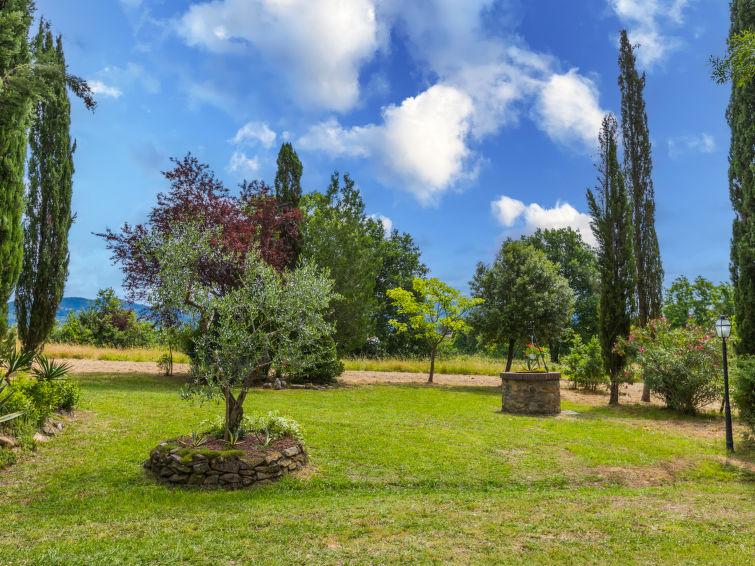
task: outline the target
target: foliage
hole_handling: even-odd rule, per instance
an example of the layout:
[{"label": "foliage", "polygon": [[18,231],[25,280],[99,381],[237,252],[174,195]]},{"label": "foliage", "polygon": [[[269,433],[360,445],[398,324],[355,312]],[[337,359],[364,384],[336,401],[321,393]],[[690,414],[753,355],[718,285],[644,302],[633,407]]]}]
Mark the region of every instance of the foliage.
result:
[{"label": "foliage", "polygon": [[192,361],[193,384],[186,395],[223,396],[226,405],[225,440],[229,439],[229,433],[237,431],[243,416],[243,404],[250,387],[265,377],[272,367],[295,372],[319,359],[321,353],[317,347],[333,329],[322,317],[335,295],[332,290],[332,281],[308,265],[286,273],[285,277],[268,264],[253,249],[247,252],[237,285],[219,294],[214,284],[203,282],[201,267],[208,261],[227,261],[213,244],[216,234],[202,231],[197,225],[187,224],[156,246],[160,260],[159,284],[151,289],[151,301],[200,320],[200,332],[195,342],[195,355]]},{"label": "foliage", "polygon": [[56,381],[54,385],[56,402],[57,408],[67,411],[71,411],[79,405],[81,392],[79,385],[77,382],[68,379]]},{"label": "foliage", "polygon": [[85,309],[74,313],[69,312],[63,324],[50,334],[50,342],[69,344],[85,344],[102,347],[131,348],[153,345],[157,340],[154,324],[138,319],[134,310],[125,307],[124,303],[116,296],[112,287],[98,291],[97,299]]},{"label": "foliage", "polygon": [[27,82],[16,84],[6,84],[6,76],[14,77],[14,69],[26,67],[30,61],[27,39],[28,29],[32,19],[33,3],[29,0],[9,0],[0,4],[0,27],[2,34],[0,45],[0,110],[0,180],[0,267],[0,338],[4,338],[7,332],[7,303],[12,293],[21,269],[23,246],[22,214],[24,207],[24,175],[27,141],[26,133],[32,97],[32,85]]},{"label": "foliage", "polygon": [[737,358],[737,363],[732,373],[732,394],[733,400],[739,410],[739,419],[755,433],[755,358],[748,356],[741,356]]},{"label": "foliage", "polygon": [[363,346],[372,332],[373,321],[377,308],[375,297],[376,280],[380,272],[381,258],[378,248],[380,240],[383,236],[381,224],[366,215],[363,200],[353,180],[348,174],[343,175],[343,185],[337,172],[331,176],[330,185],[325,193],[311,192],[302,198],[301,205],[304,216],[302,257],[304,261],[314,264],[327,271],[334,282],[334,290],[343,297],[334,303],[332,313],[328,319],[336,327],[335,342],[340,356],[350,353]]},{"label": "foliage", "polygon": [[598,262],[600,278],[599,335],[604,367],[611,381],[611,404],[618,404],[618,385],[622,378],[621,373],[626,360],[614,352],[613,347],[619,338],[628,336],[631,324],[633,298],[635,294],[635,269],[633,253],[633,232],[631,210],[623,176],[618,163],[616,142],[617,122],[613,115],[609,114],[604,117],[599,138],[600,146],[600,160],[598,164],[598,185],[595,193],[588,189],[587,194],[588,208],[593,219],[591,225],[598,244]]},{"label": "foliage", "polygon": [[303,440],[303,432],[301,427],[298,422],[289,417],[281,416],[278,411],[272,411],[265,414],[258,413],[244,417],[240,428],[246,433],[256,435],[266,446],[270,441],[289,437],[298,440]]},{"label": "foliage", "polygon": [[604,372],[600,341],[596,334],[588,342],[584,342],[579,334],[574,334],[570,351],[563,359],[563,363],[566,369],[566,374],[573,383],[575,388],[582,388],[593,391],[604,385],[608,385],[608,380]]},{"label": "foliage", "polygon": [[179,443],[187,447],[194,448],[199,448],[207,442],[208,438],[206,435],[198,431],[192,431],[190,435],[183,439],[179,439]]},{"label": "foliage", "polygon": [[288,380],[293,383],[306,383],[325,384],[334,382],[337,377],[343,373],[344,369],[344,365],[338,357],[335,342],[332,335],[325,335],[314,346],[317,356],[310,358],[312,362],[304,364],[299,370],[287,370],[287,376]]},{"label": "foliage", "polygon": [[[277,159],[277,168],[274,182],[275,194],[278,203],[282,206],[284,210],[293,211],[298,209],[302,193],[301,178],[303,171],[303,167],[291,143],[286,142],[281,145]],[[296,228],[282,230],[282,237],[291,239],[288,243],[291,250],[289,266],[296,266],[301,252],[301,240],[299,232],[301,220],[301,215],[291,219]]]},{"label": "foliage", "polygon": [[59,363],[42,355],[37,355],[35,358],[36,366],[32,368],[32,372],[36,379],[42,381],[50,381],[66,379],[71,369],[70,364],[64,363]]},{"label": "foliage", "polygon": [[[175,230],[181,231],[187,222],[195,222],[203,231],[212,231],[216,253],[207,255],[196,268],[196,282],[205,288],[222,295],[227,289],[238,288],[243,274],[246,256],[251,252],[280,271],[291,263],[292,244],[296,239],[296,229],[300,214],[298,210],[285,207],[272,195],[270,187],[258,181],[242,182],[238,196],[231,195],[206,164],[202,163],[188,153],[182,160],[172,159],[176,167],[162,174],[170,183],[169,193],[160,193],[146,223],[133,226],[125,223],[119,234],[108,229],[98,236],[105,238],[113,262],[121,265],[124,275],[124,285],[131,301],[155,299],[151,291],[159,282],[161,264],[158,250],[168,241]],[[177,311],[157,303],[150,303],[153,317],[164,326],[178,325]],[[182,309],[189,305],[182,304],[175,307]]]},{"label": "foliage", "polygon": [[711,330],[689,323],[683,327],[673,328],[665,318],[650,320],[645,328],[632,328],[628,339],[619,339],[615,351],[620,355],[630,355],[636,362],[643,379],[651,391],[663,397],[668,408],[694,415],[699,408],[719,398],[722,392],[722,360],[720,347]]},{"label": "foliage", "polygon": [[652,166],[651,145],[643,92],[645,85],[645,74],[639,75],[636,69],[636,60],[626,30],[620,32],[619,79],[621,94],[621,122],[624,156],[625,179],[631,202],[634,243],[636,310],[638,324],[643,327],[649,319],[661,316],[663,271],[655,226],[655,201],[652,177]]},{"label": "foliage", "polygon": [[549,261],[544,253],[525,242],[506,239],[491,266],[479,263],[470,285],[473,297],[484,299],[483,303],[475,309],[470,317],[470,323],[484,343],[499,346],[508,345],[506,371],[510,371],[516,345],[523,340],[531,340],[530,327],[534,323],[537,335],[541,340],[560,339],[566,331],[574,313],[574,294],[565,278],[560,275],[558,266]]},{"label": "foliage", "polygon": [[436,278],[426,279],[414,278],[412,284],[412,292],[399,288],[387,290],[387,295],[395,305],[398,313],[408,317],[408,323],[392,318],[389,323],[400,333],[411,331],[425,340],[430,352],[430,367],[428,383],[433,381],[435,356],[439,344],[447,337],[458,331],[468,328],[465,318],[472,308],[485,302],[481,299],[468,298]]},{"label": "foliage", "polygon": [[540,360],[544,358],[545,351],[543,347],[536,344],[526,343],[524,352],[526,365],[528,371],[532,371],[535,368],[540,368]]},{"label": "foliage", "polygon": [[[522,236],[523,240],[545,253],[548,260],[559,266],[559,274],[565,278],[575,295],[574,316],[569,325],[572,330],[580,335],[584,340],[588,340],[597,333],[598,325],[599,284],[595,250],[584,242],[580,233],[569,227],[557,229],[537,229],[533,236]],[[556,355],[553,360],[557,362],[560,343],[554,340],[551,344],[551,353]]]},{"label": "foliage", "polygon": [[727,40],[727,55],[723,58],[711,56],[709,60],[712,67],[712,78],[719,84],[724,84],[730,81],[735,87],[743,88],[750,84],[755,76],[755,32],[747,28],[731,33]]},{"label": "foliage", "polygon": [[[59,75],[54,83],[50,84],[48,95],[35,102],[32,111],[33,120],[29,135],[30,155],[28,165],[29,188],[26,206],[24,228],[23,260],[14,300],[17,316],[19,337],[25,350],[37,351],[43,345],[55,323],[55,313],[62,298],[68,271],[68,233],[74,218],[71,209],[74,144],[70,141],[70,104],[63,75]],[[65,69],[61,36],[54,42],[48,21],[41,20],[33,45],[35,58],[49,60]]]},{"label": "foliage", "polygon": [[714,286],[709,280],[701,276],[696,277],[693,284],[683,275],[676,278],[665,294],[663,312],[664,316],[672,327],[685,326],[690,320],[699,326],[711,327],[716,319],[722,314],[729,315],[734,312],[734,306],[732,301],[733,291],[731,284],[722,283]]},{"label": "foliage", "polygon": [[[737,325],[738,338],[735,344],[738,354],[755,355],[755,224],[751,221],[755,214],[755,174],[751,167],[755,159],[755,129],[751,126],[755,120],[755,84],[748,82],[741,86],[734,82],[731,88],[731,96],[726,115],[731,131],[731,142],[729,154],[729,192],[734,214],[732,230],[730,270],[734,293],[735,317]],[[732,0],[731,5],[731,19],[730,38],[736,38],[742,31],[752,31],[755,27],[755,7],[750,0]]]}]

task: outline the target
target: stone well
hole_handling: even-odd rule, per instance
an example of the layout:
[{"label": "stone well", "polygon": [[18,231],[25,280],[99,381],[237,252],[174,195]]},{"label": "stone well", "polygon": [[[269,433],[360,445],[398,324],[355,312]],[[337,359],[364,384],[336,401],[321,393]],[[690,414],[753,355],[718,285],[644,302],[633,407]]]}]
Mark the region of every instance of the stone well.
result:
[{"label": "stone well", "polygon": [[175,440],[162,443],[150,452],[150,458],[143,463],[144,467],[160,481],[178,485],[192,485],[213,488],[235,489],[270,483],[289,473],[301,468],[307,463],[307,453],[304,445],[299,442],[282,449],[273,448],[262,453],[235,454],[242,451],[216,452],[186,449],[176,446]]},{"label": "stone well", "polygon": [[560,384],[561,374],[557,372],[504,372],[500,374],[502,381],[502,411],[507,413],[541,415],[554,415],[560,413]]}]

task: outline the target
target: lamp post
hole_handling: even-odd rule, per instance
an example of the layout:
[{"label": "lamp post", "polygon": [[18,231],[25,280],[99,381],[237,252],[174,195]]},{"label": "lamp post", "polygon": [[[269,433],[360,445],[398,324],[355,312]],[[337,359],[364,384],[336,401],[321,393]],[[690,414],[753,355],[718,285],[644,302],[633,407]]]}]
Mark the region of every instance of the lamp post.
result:
[{"label": "lamp post", "polygon": [[724,314],[715,322],[715,327],[716,335],[722,339],[723,364],[724,380],[724,392],[726,435],[726,446],[727,452],[734,452],[731,415],[729,397],[727,356],[726,339],[731,335],[731,324]]}]

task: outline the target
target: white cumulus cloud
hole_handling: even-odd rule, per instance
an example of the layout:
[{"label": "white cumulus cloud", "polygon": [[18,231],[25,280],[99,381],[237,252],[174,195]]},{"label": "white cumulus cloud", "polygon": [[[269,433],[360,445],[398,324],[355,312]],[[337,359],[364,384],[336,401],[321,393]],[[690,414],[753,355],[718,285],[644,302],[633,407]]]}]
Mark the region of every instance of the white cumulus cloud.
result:
[{"label": "white cumulus cloud", "polygon": [[368,0],[217,0],[192,5],[176,24],[177,31],[190,46],[201,46],[213,52],[225,53],[229,52],[261,54],[277,71],[285,73],[291,86],[290,97],[306,107],[311,103],[329,109],[340,111],[348,110],[357,103],[359,95],[359,70],[362,64],[372,58],[379,47],[378,25],[374,4]]},{"label": "white cumulus cloud", "polygon": [[390,105],[382,110],[383,124],[343,128],[334,118],[313,127],[296,142],[303,149],[320,149],[335,155],[341,154],[377,158],[380,163],[405,182],[405,187],[423,204],[431,204],[437,196],[466,174],[466,161],[471,153],[465,142],[471,127],[471,118],[474,108],[471,98],[463,92],[450,86],[437,84],[416,96],[405,99],[400,106]]},{"label": "white cumulus cloud", "polygon": [[628,32],[629,39],[632,44],[639,44],[640,48],[634,52],[641,67],[650,68],[665,59],[670,52],[681,44],[677,38],[668,34],[667,29],[672,26],[677,26],[683,23],[683,11],[690,4],[692,0],[606,0],[610,6],[621,20],[629,27]]},{"label": "white cumulus cloud", "polygon": [[93,93],[97,95],[101,95],[114,98],[118,98],[122,95],[122,91],[116,87],[108,85],[101,81],[97,80],[88,80],[88,84]]},{"label": "white cumulus cloud", "polygon": [[545,208],[536,203],[526,205],[521,201],[503,195],[497,200],[491,202],[491,209],[494,216],[503,227],[510,228],[516,224],[520,225],[525,233],[531,233],[538,229],[556,229],[569,227],[580,233],[584,241],[593,247],[597,245],[590,224],[592,219],[590,215],[578,211],[568,203],[557,202],[553,208]]},{"label": "white cumulus cloud", "polygon": [[276,139],[276,134],[266,123],[256,122],[248,122],[239,129],[232,140],[233,143],[238,144],[253,142],[258,142],[268,149],[272,147]]},{"label": "white cumulus cloud", "polygon": [[540,93],[535,112],[540,127],[544,129],[553,140],[567,144],[576,140],[590,147],[596,147],[598,134],[605,111],[599,107],[599,94],[596,86],[591,80],[580,75],[575,68],[564,74],[555,74],[551,76]]},{"label": "white cumulus cloud", "polygon": [[227,168],[230,172],[238,172],[242,174],[255,174],[259,169],[259,161],[257,157],[250,158],[243,152],[239,151],[235,151],[232,155]]}]

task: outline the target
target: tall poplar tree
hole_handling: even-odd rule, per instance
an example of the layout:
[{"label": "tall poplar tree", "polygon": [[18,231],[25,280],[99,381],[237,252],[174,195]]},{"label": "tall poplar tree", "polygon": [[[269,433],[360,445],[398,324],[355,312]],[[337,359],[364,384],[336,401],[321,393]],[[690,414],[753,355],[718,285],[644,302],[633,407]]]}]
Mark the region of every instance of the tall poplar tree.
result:
[{"label": "tall poplar tree", "polygon": [[27,143],[26,134],[31,99],[25,89],[10,88],[5,80],[18,69],[28,64],[30,60],[27,36],[34,4],[28,0],[0,0],[0,33],[2,37],[0,44],[0,75],[3,81],[0,91],[0,340],[7,335],[8,301],[12,293],[21,268],[23,237],[22,223],[24,184],[23,178]]},{"label": "tall poplar tree", "polygon": [[[29,133],[29,146],[31,151],[28,164],[29,189],[26,206],[22,270],[16,289],[15,305],[17,316],[19,337],[25,350],[33,351],[42,346],[54,324],[57,308],[62,298],[68,271],[68,233],[73,220],[71,208],[74,145],[70,139],[70,103],[63,74],[58,74],[56,84],[48,84],[48,93],[33,104],[32,123]],[[33,44],[34,59],[66,68],[61,38],[53,39],[49,24],[42,20]]]},{"label": "tall poplar tree", "polygon": [[628,337],[631,326],[636,273],[633,253],[633,236],[632,213],[621,169],[618,163],[616,137],[618,126],[616,119],[611,113],[604,117],[599,137],[600,147],[596,193],[588,188],[587,201],[592,219],[591,226],[598,244],[598,266],[600,278],[599,323],[599,336],[604,367],[611,380],[610,404],[618,404],[619,384],[622,380],[622,371],[625,359],[612,351],[618,337]]},{"label": "tall poplar tree", "polygon": [[645,74],[639,75],[636,69],[636,59],[628,39],[626,30],[621,30],[619,63],[620,73],[618,80],[621,93],[621,109],[625,180],[630,193],[633,211],[634,244],[637,290],[637,322],[643,327],[649,319],[661,316],[663,271],[655,227],[655,212],[654,189],[651,175],[652,167],[651,145],[644,99]]},{"label": "tall poplar tree", "polygon": [[[274,184],[276,198],[289,210],[298,209],[302,193],[301,180],[303,172],[303,167],[291,143],[287,142],[281,145],[277,160],[277,169]],[[301,241],[298,237],[295,241],[291,241],[292,256],[291,261],[291,266],[295,266],[301,253],[302,247]],[[299,224],[297,234],[301,232]]]},{"label": "tall poplar tree", "polygon": [[[752,165],[755,160],[755,83],[732,81],[732,91],[726,115],[731,131],[731,142],[729,156],[729,191],[734,213],[730,268],[734,292],[734,301],[738,338],[737,353],[755,355],[755,180]],[[755,0],[733,0],[730,5],[731,13],[730,39],[742,32],[755,32]]]}]

